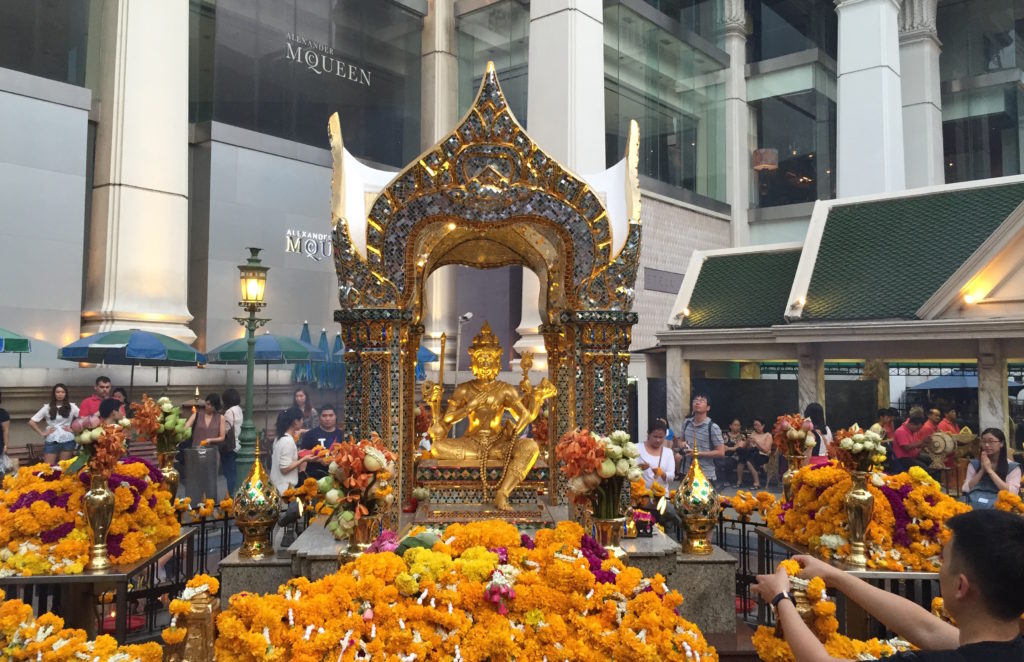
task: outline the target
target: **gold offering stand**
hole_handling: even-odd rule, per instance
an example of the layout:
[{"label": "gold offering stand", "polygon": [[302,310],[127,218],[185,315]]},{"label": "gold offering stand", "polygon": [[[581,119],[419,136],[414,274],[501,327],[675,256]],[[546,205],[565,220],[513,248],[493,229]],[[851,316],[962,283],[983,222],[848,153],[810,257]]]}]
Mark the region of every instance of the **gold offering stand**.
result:
[{"label": "gold offering stand", "polygon": [[[938,572],[914,571],[891,571],[860,568],[840,561],[832,561],[831,565],[882,589],[903,596],[930,611],[932,598],[939,596]],[[837,610],[836,616],[840,624],[840,631],[850,637],[861,639],[889,636],[881,623],[874,619],[857,604],[838,593],[835,597]],[[810,548],[799,544],[782,541],[776,538],[770,529],[759,526],[756,530],[758,545],[758,574],[770,574],[775,572],[780,549],[786,557],[798,554],[817,556]],[[764,602],[758,602],[758,622],[765,625],[772,620],[771,610]]]}]

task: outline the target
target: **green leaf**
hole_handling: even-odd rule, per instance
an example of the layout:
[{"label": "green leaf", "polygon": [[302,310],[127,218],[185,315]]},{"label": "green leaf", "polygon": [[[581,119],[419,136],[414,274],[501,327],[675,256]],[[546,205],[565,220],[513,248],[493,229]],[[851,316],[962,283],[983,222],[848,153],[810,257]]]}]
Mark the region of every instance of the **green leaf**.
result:
[{"label": "green leaf", "polygon": [[67,472],[70,473],[76,473],[87,465],[90,455],[89,451],[85,448],[83,446],[79,451],[78,455],[73,463],[68,467]]}]

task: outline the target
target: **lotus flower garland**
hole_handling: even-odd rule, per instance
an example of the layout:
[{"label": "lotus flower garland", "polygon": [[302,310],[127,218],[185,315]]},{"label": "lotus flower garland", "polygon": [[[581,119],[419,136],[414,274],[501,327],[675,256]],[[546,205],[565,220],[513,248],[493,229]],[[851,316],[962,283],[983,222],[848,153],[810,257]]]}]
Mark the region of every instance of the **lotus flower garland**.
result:
[{"label": "lotus flower garland", "polygon": [[616,430],[607,437],[599,437],[586,429],[564,433],[555,450],[556,456],[563,464],[563,470],[568,480],[568,486],[576,503],[592,503],[594,517],[601,519],[614,519],[620,516],[622,486],[625,480],[633,481],[641,478],[642,473],[639,467],[639,448],[624,431]]},{"label": "lotus flower garland", "polygon": [[855,422],[849,429],[841,429],[836,432],[829,450],[831,456],[835,457],[847,470],[865,472],[883,464],[886,458],[886,451],[883,443],[884,431],[877,423],[865,432]]}]

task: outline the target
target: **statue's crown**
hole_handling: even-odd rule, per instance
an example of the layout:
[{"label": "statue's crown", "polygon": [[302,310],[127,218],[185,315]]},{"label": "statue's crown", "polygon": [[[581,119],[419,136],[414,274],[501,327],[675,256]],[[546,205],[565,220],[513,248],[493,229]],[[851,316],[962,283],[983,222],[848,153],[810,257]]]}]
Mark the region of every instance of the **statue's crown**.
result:
[{"label": "statue's crown", "polygon": [[485,321],[480,333],[474,338],[468,350],[471,355],[475,355],[479,353],[487,352],[502,353],[502,348],[497,338],[490,328],[489,323]]}]

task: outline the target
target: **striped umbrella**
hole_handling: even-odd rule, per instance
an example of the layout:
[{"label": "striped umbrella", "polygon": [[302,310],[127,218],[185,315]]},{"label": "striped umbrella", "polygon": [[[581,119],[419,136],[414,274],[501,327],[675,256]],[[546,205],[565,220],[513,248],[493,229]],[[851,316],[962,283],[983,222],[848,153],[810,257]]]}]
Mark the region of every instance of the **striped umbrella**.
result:
[{"label": "striped umbrella", "polygon": [[[265,365],[266,378],[265,387],[265,427],[269,428],[269,400],[269,364],[297,363],[307,365],[311,362],[323,363],[327,360],[326,353],[307,342],[290,337],[271,334],[268,332],[255,338],[254,351],[255,363]],[[231,364],[239,365],[247,363],[247,341],[244,337],[226,342],[207,353],[210,364]]]},{"label": "striped umbrella", "polygon": [[0,328],[0,353],[18,353],[19,368],[21,365],[21,354],[28,353],[32,351],[30,339],[7,330]]},{"label": "striped umbrella", "polygon": [[207,362],[206,355],[179,340],[163,334],[136,329],[129,329],[98,333],[81,339],[63,347],[58,352],[58,358],[62,360],[102,364],[130,365],[132,369],[129,390],[129,398],[133,384],[135,366],[176,366],[203,364]]}]

